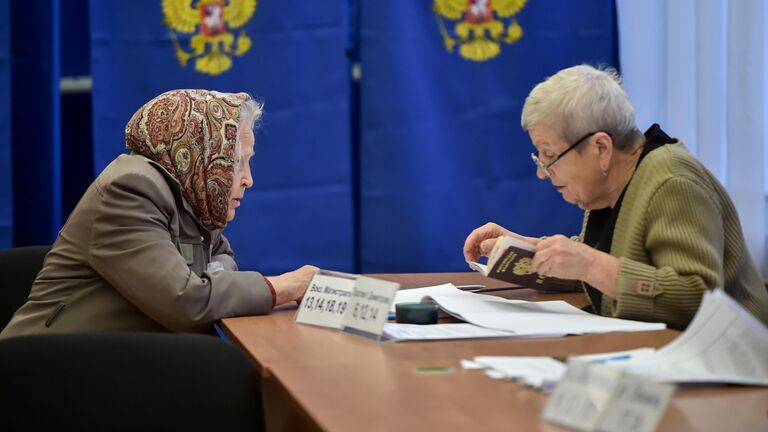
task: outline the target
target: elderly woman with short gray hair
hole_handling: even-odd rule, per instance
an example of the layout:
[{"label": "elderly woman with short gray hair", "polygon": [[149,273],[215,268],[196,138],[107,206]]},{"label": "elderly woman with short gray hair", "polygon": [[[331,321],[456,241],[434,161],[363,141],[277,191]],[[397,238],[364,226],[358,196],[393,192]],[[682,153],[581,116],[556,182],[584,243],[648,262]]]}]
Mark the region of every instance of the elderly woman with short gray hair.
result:
[{"label": "elderly woman with short gray hair", "polygon": [[581,65],[562,70],[535,87],[525,101],[521,122],[536,149],[531,155],[540,179],[549,180],[567,202],[577,205],[585,211],[582,231],[578,239],[557,235],[540,239],[517,235],[492,222],[477,228],[466,239],[463,253],[469,262],[488,254],[499,236],[515,236],[536,245],[532,266],[538,274],[577,281],[589,298],[593,311],[602,315],[636,320],[664,322],[674,328],[685,328],[697,310],[705,291],[721,287],[763,322],[768,324],[768,293],[747,250],[736,210],[724,188],[708,170],[692,156],[680,141],[669,136],[655,123],[643,135],[636,126],[634,110],[615,71]]}]

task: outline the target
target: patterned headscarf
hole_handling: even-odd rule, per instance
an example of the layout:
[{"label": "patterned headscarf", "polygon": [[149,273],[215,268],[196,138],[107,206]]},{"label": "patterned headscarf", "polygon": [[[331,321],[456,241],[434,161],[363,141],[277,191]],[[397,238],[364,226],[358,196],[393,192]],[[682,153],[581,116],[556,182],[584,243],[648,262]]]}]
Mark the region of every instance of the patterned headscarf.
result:
[{"label": "patterned headscarf", "polygon": [[233,94],[204,90],[173,90],[162,94],[145,104],[132,117],[125,128],[125,139],[127,148],[158,163],[179,182],[184,197],[191,206],[196,217],[207,229],[219,229],[225,227],[229,203],[237,146],[239,111],[240,105],[251,97],[244,93]]}]

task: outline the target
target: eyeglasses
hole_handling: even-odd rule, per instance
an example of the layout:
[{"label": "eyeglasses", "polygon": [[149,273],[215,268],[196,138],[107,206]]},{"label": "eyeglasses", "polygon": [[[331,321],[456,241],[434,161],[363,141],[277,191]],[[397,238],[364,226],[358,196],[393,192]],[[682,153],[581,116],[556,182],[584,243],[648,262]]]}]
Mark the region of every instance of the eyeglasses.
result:
[{"label": "eyeglasses", "polygon": [[552,160],[547,163],[543,163],[540,159],[538,150],[530,154],[533,161],[544,173],[548,177],[550,177],[550,173],[549,168],[555,163],[562,158],[573,149],[585,140],[598,133],[601,132],[607,133],[610,137],[612,134],[602,131],[596,131],[589,133],[584,136],[571,145],[565,150],[559,154],[555,156]]}]

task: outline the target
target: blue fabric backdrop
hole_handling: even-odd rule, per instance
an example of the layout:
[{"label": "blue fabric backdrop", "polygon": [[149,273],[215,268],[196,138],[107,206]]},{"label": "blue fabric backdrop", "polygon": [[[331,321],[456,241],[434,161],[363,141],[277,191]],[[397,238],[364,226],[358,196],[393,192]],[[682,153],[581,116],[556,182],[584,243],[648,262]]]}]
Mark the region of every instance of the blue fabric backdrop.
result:
[{"label": "blue fabric backdrop", "polygon": [[[497,58],[475,63],[445,49],[431,1],[392,0],[361,2],[359,53],[362,71],[360,90],[360,260],[362,272],[468,270],[461,253],[464,239],[472,229],[488,221],[496,221],[514,231],[530,235],[577,234],[580,227],[582,211],[564,202],[548,182],[538,181],[529,155],[533,148],[527,135],[520,129],[520,116],[525,97],[535,84],[564,67],[585,62],[612,65],[617,63],[616,23],[613,0],[568,1],[529,1],[515,18],[523,30],[522,38],[512,45],[503,44]],[[452,21],[444,20],[448,32],[454,27]]]},{"label": "blue fabric backdrop", "polygon": [[62,191],[61,163],[59,68],[60,63],[59,50],[59,0],[30,0],[22,2],[10,2],[10,17],[12,72],[11,112],[12,126],[12,147],[13,239],[14,245],[51,244],[61,226],[63,220],[61,209]]},{"label": "blue fabric backdrop", "polygon": [[[524,98],[534,85],[560,68],[583,62],[617,65],[616,21],[613,0],[530,0],[515,17],[523,32],[517,43],[501,45],[501,54],[485,62],[472,62],[446,50],[432,1],[390,0],[259,1],[255,14],[244,26],[254,45],[243,57],[234,57],[232,69],[213,77],[179,65],[159,0],[120,2],[89,0],[90,14],[83,13],[84,1],[32,0],[18,3],[0,1],[0,212],[0,246],[52,242],[83,181],[70,181],[73,157],[89,170],[82,177],[94,176],[123,150],[123,127],[133,112],[147,100],[171,88],[190,87],[249,92],[265,101],[267,114],[257,135],[254,188],[249,191],[234,223],[227,228],[242,267],[276,274],[306,263],[344,271],[383,272],[465,270],[460,248],[469,230],[487,221],[496,221],[516,231],[533,235],[578,232],[581,211],[564,203],[548,183],[537,180],[529,154],[532,148],[518,122]],[[63,52],[66,59],[90,57],[93,82],[93,150],[88,139],[76,140],[83,127],[61,129],[58,87],[59,67],[71,74],[88,73],[88,67],[59,58],[59,49],[72,51],[82,38],[91,45],[76,56]],[[91,35],[74,34],[81,26],[59,27],[62,20],[89,16]],[[350,61],[359,62],[362,80],[350,79]],[[176,33],[187,52],[191,35]],[[457,22],[441,19],[449,33]],[[29,143],[35,143],[35,158],[29,157]],[[61,150],[61,136],[72,142]]]},{"label": "blue fabric backdrop", "polygon": [[[123,127],[134,111],[151,98],[171,88],[206,88],[224,91],[245,91],[265,101],[266,111],[262,129],[257,131],[254,167],[254,187],[248,192],[235,220],[225,231],[233,243],[240,268],[255,269],[270,274],[286,271],[305,263],[347,271],[353,270],[352,209],[349,109],[347,2],[337,0],[317,1],[284,0],[259,2],[252,19],[243,27],[253,42],[252,48],[242,57],[234,57],[232,69],[216,77],[197,73],[191,63],[185,69],[177,62],[169,30],[164,26],[160,0],[120,2],[91,1],[91,23],[94,129],[94,163],[97,173],[124,150]],[[182,45],[187,45],[190,35],[177,34]]]},{"label": "blue fabric backdrop", "polygon": [[0,248],[12,247],[13,242],[13,210],[11,148],[11,92],[10,29],[10,5],[9,0],[0,0]]}]

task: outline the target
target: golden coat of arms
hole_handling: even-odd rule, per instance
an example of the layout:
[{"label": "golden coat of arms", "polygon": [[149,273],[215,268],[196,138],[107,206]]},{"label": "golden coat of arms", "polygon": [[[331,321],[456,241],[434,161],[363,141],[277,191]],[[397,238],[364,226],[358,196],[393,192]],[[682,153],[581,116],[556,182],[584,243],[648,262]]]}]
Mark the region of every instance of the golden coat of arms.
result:
[{"label": "golden coat of arms", "polygon": [[[455,47],[458,43],[460,56],[466,59],[480,62],[495,58],[500,52],[500,43],[512,44],[522,37],[523,30],[513,17],[524,7],[527,0],[434,0],[433,9],[436,15],[445,46],[449,53],[453,53]],[[451,20],[458,20],[454,29],[454,38],[450,35],[443,21],[444,18]]]},{"label": "golden coat of arms", "polygon": [[528,257],[523,258],[516,263],[513,269],[513,273],[517,275],[528,275],[533,273],[532,266],[532,259]]},{"label": "golden coat of arms", "polygon": [[[243,27],[253,17],[258,0],[162,0],[162,7],[165,25],[171,30],[171,35],[179,63],[185,68],[190,59],[195,59],[195,71],[215,76],[232,68],[232,55],[243,56],[251,47],[251,40],[243,29],[236,38],[229,30]],[[182,33],[194,33],[189,42],[190,51],[185,50],[181,45],[174,31]]]}]

